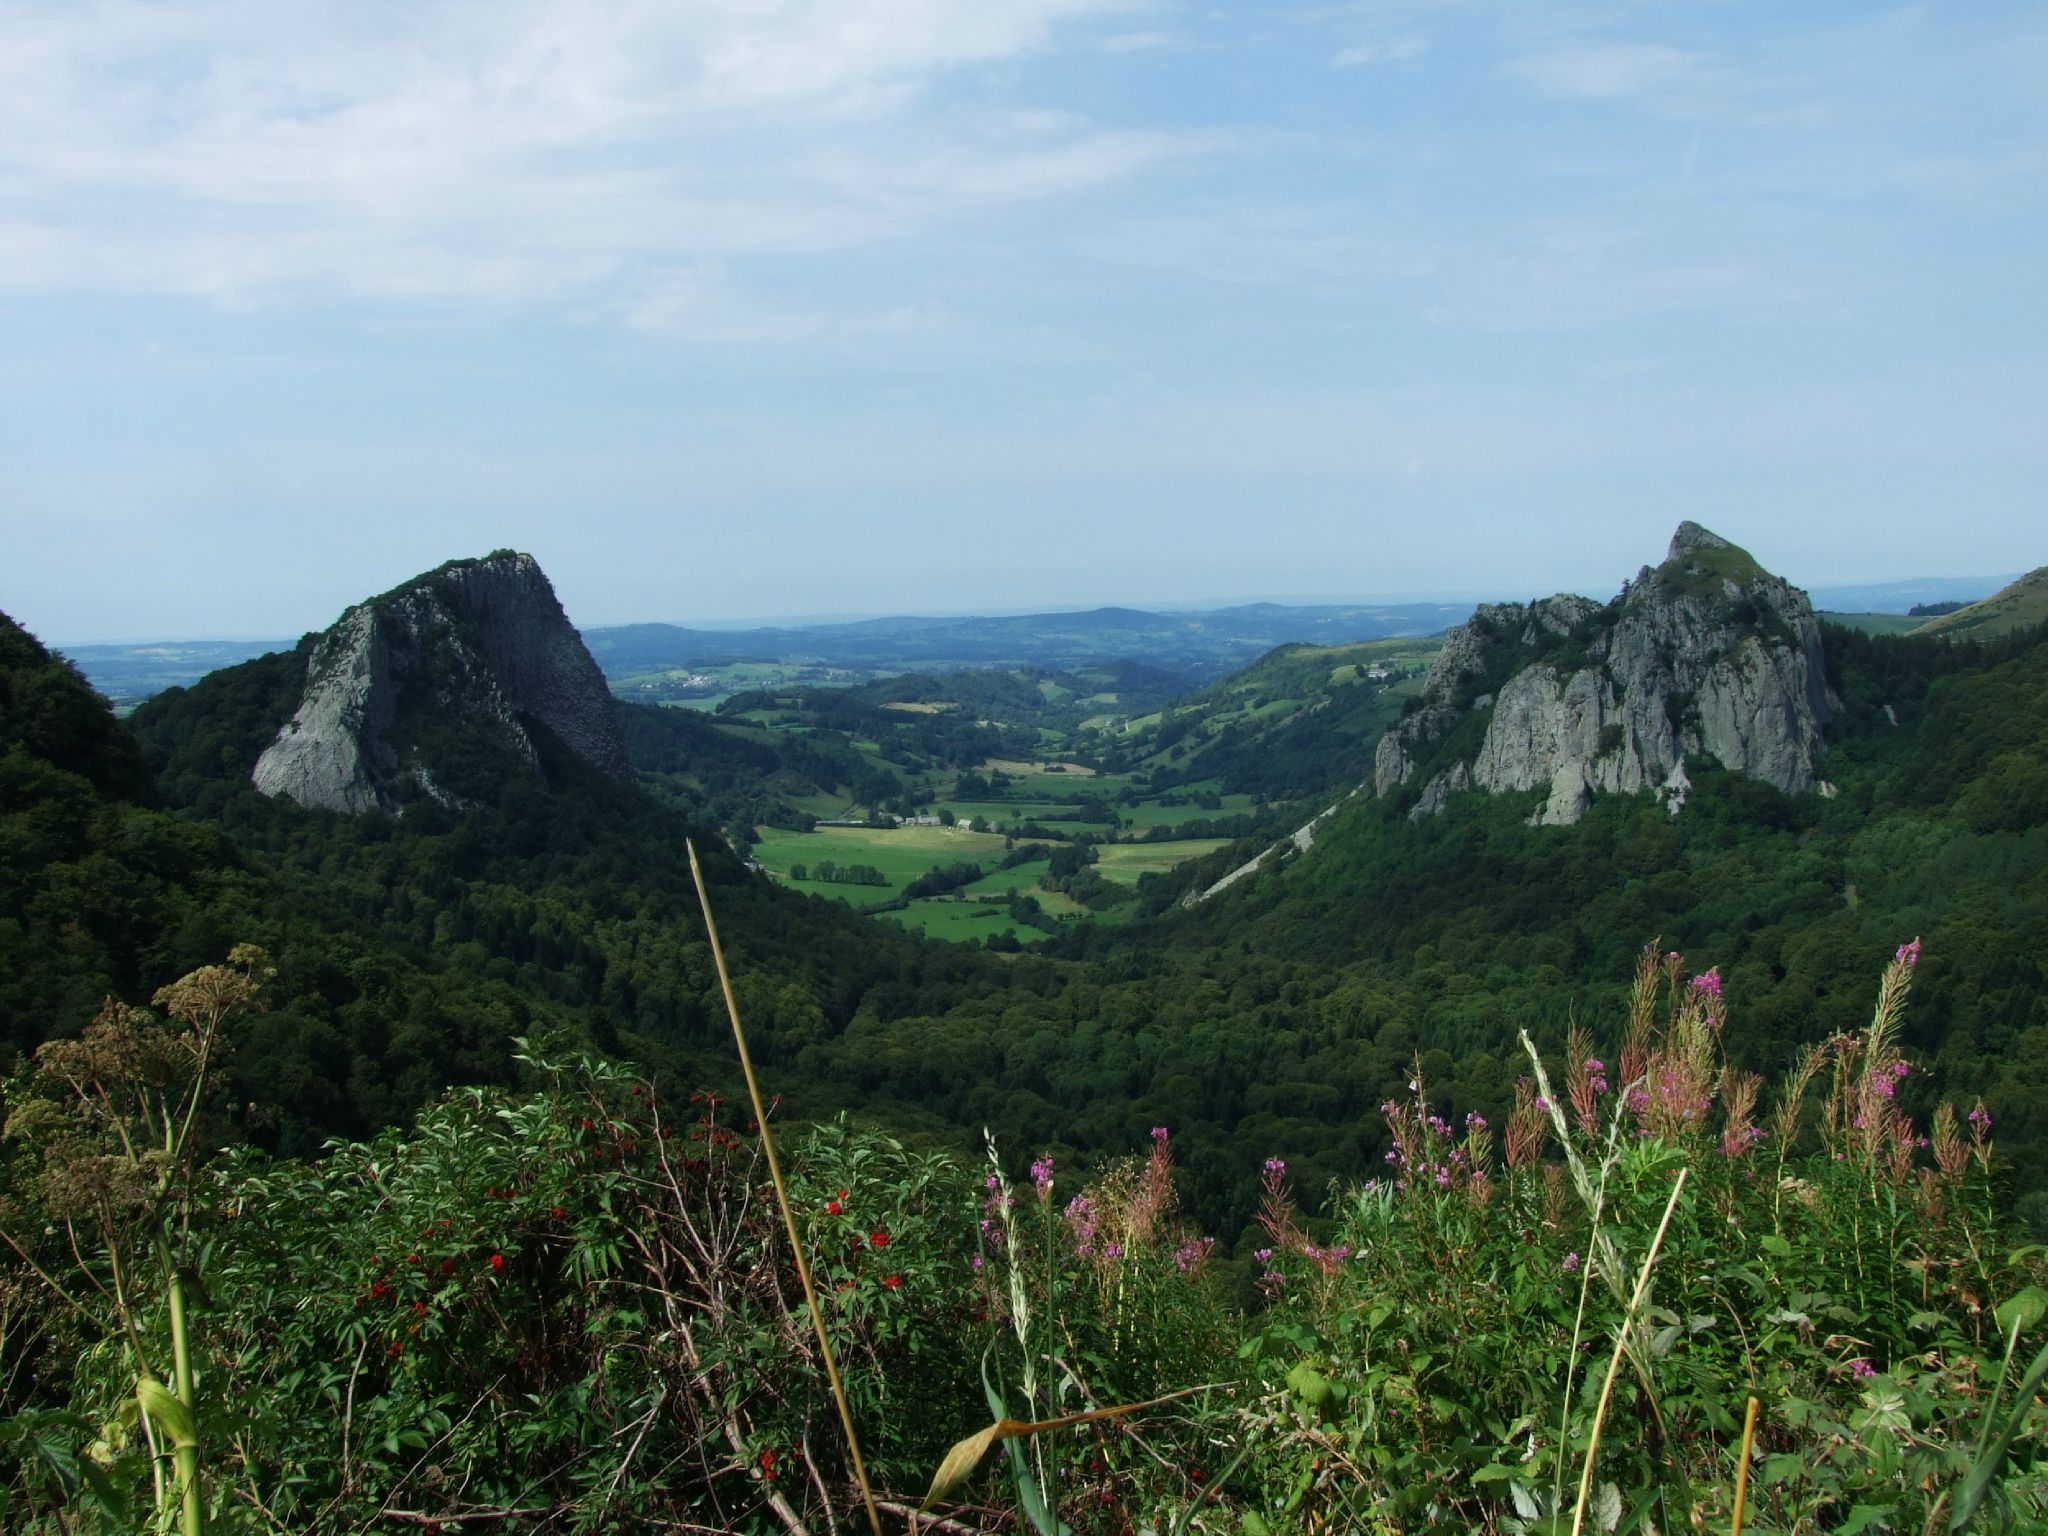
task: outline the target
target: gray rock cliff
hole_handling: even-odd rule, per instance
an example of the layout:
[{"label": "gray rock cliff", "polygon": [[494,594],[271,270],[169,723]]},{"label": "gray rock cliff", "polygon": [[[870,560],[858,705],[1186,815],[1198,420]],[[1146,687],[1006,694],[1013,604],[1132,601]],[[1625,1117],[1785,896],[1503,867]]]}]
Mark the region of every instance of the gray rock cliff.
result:
[{"label": "gray rock cliff", "polygon": [[1681,523],[1661,566],[1645,569],[1606,606],[1575,595],[1479,608],[1470,624],[1452,632],[1425,682],[1420,704],[1378,744],[1375,791],[1384,796],[1405,783],[1463,718],[1478,711],[1487,717],[1482,741],[1471,758],[1438,768],[1414,814],[1436,814],[1463,788],[1500,792],[1548,788],[1536,820],[1549,825],[1575,822],[1598,793],[1657,792],[1675,812],[1689,788],[1684,759],[1700,755],[1792,794],[1813,790],[1823,730],[1838,706],[1826,685],[1819,628],[1805,594],[1761,569],[1747,553],[1693,522]]},{"label": "gray rock cliff", "polygon": [[396,810],[407,785],[445,802],[460,798],[444,786],[455,753],[496,750],[537,775],[541,759],[528,722],[543,725],[581,758],[603,771],[622,775],[628,766],[609,690],[537,562],[527,555],[502,550],[484,559],[454,562],[349,610],[314,646],[300,707],[255,764],[252,782],[264,795],[285,795],[304,806],[354,814]]}]

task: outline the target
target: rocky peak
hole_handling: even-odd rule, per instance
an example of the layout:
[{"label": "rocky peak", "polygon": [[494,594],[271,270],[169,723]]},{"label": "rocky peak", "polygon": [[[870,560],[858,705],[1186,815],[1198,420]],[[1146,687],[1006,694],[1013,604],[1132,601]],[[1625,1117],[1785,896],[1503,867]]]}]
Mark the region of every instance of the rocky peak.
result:
[{"label": "rocky peak", "polygon": [[457,799],[500,766],[538,774],[542,758],[533,730],[541,726],[575,754],[606,773],[624,773],[627,761],[604,678],[565,615],[545,574],[530,555],[503,550],[481,559],[456,561],[348,610],[313,647],[300,707],[255,765],[252,781],[265,795],[286,795],[304,806],[348,812],[396,811],[408,787],[442,800]]},{"label": "rocky peak", "polygon": [[[1684,760],[1699,755],[1794,794],[1813,789],[1822,730],[1838,706],[1826,687],[1818,624],[1805,595],[1762,569],[1747,552],[1696,523],[1680,523],[1662,565],[1644,569],[1607,605],[1574,596],[1480,608],[1469,625],[1453,632],[1424,686],[1419,707],[1383,738],[1376,759],[1375,788],[1389,794],[1427,763],[1435,770],[1415,815],[1440,813],[1455,790],[1518,791],[1548,788],[1539,822],[1575,822],[1597,792],[1656,792],[1676,811],[1688,786]],[[1438,763],[1435,748],[1466,713],[1484,710],[1488,719],[1480,746],[1469,759]]]},{"label": "rocky peak", "polygon": [[1680,522],[1670,542],[1665,563],[1669,564],[1696,550],[1734,550],[1738,547],[1695,522],[1688,520]]}]

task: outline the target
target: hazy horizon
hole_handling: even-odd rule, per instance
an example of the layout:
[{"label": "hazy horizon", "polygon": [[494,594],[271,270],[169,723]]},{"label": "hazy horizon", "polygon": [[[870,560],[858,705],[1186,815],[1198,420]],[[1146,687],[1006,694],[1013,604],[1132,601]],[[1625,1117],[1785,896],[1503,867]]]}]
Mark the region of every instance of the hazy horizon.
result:
[{"label": "hazy horizon", "polygon": [[[1440,591],[1321,595],[1262,594],[1233,598],[1198,598],[1142,604],[1112,602],[1074,605],[761,615],[722,620],[695,618],[637,618],[604,623],[584,623],[564,607],[577,630],[593,632],[643,624],[665,625],[711,633],[804,628],[900,619],[951,619],[1049,616],[1117,609],[1162,613],[1210,613],[1261,604],[1295,607],[1446,605],[1533,600],[1553,593],[1472,589]],[[53,649],[107,646],[291,643],[304,634],[322,632],[341,616],[338,612],[322,623],[305,625],[288,632],[203,633],[37,638]],[[1806,584],[1786,577],[1812,597],[1817,609],[1828,610],[1823,594],[1922,585],[1980,584],[1986,597],[2025,572],[1957,576],[1917,575],[1863,582]],[[1605,599],[1614,591],[1580,593]]]}]

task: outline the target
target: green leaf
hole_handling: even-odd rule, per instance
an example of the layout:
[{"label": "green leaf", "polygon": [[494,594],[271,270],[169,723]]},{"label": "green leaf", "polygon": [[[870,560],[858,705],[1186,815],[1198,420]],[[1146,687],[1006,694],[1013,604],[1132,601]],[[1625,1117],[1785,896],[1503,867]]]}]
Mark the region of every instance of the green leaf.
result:
[{"label": "green leaf", "polygon": [[1994,1314],[2001,1333],[2009,1338],[2017,1331],[2022,1334],[2032,1329],[2048,1311],[2048,1292],[2036,1286],[2029,1285],[1997,1307]]},{"label": "green leaf", "polygon": [[1778,1258],[1790,1258],[1794,1250],[1789,1241],[1777,1234],[1767,1234],[1760,1241],[1760,1245],[1764,1251]]},{"label": "green leaf", "polygon": [[1760,1481],[1765,1485],[1775,1485],[1793,1480],[1801,1476],[1806,1469],[1805,1459],[1796,1455],[1781,1454],[1769,1456],[1765,1461]]},{"label": "green leaf", "polygon": [[1331,1384],[1306,1360],[1295,1365],[1285,1379],[1288,1389],[1305,1408],[1319,1415],[1325,1412],[1331,1403],[1332,1395]]},{"label": "green leaf", "polygon": [[190,1409],[157,1380],[146,1378],[138,1381],[136,1396],[141,1407],[151,1420],[170,1436],[175,1446],[181,1449],[196,1447],[198,1442],[194,1420]]}]

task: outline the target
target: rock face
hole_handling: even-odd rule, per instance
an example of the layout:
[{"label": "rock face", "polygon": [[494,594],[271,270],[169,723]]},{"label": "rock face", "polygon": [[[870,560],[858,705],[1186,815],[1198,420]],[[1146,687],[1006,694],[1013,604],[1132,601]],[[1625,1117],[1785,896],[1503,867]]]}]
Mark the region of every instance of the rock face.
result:
[{"label": "rock face", "polygon": [[1746,552],[1692,522],[1680,524],[1663,565],[1644,569],[1606,606],[1575,596],[1479,608],[1469,625],[1453,631],[1426,681],[1418,708],[1385,736],[1376,751],[1375,790],[1384,796],[1406,782],[1465,718],[1483,713],[1485,728],[1477,750],[1437,769],[1412,815],[1440,814],[1454,792],[1470,787],[1492,792],[1549,790],[1536,821],[1563,825],[1580,819],[1595,793],[1655,791],[1676,811],[1688,789],[1686,756],[1700,755],[1792,794],[1813,790],[1822,730],[1839,706],[1826,685],[1818,623],[1804,594],[1761,569]]},{"label": "rock face", "polygon": [[626,756],[604,680],[533,557],[504,550],[479,560],[454,562],[349,610],[314,646],[300,707],[255,765],[252,781],[262,794],[287,796],[304,806],[353,814],[397,810],[408,787],[445,801],[462,798],[457,784],[492,760],[515,761],[537,775],[542,760],[531,726],[542,725],[578,756],[606,773],[626,772]]}]

